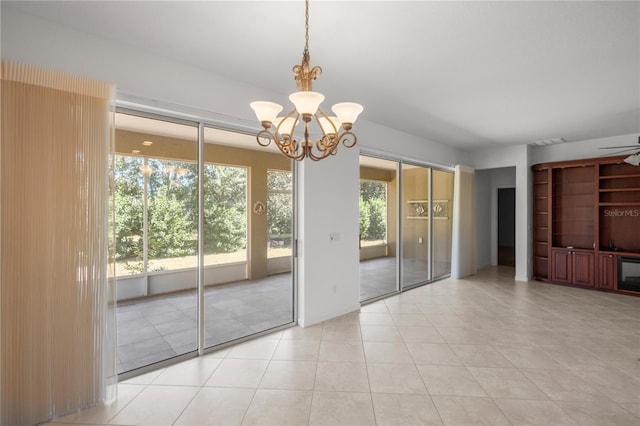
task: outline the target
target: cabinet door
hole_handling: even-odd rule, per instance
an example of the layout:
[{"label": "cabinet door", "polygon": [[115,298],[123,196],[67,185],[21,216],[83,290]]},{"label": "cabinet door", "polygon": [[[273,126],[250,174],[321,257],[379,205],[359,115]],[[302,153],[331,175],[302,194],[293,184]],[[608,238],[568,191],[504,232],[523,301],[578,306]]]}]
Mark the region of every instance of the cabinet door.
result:
[{"label": "cabinet door", "polygon": [[613,289],[616,287],[614,285],[616,277],[616,257],[611,254],[599,254],[598,280],[597,287],[605,289]]},{"label": "cabinet door", "polygon": [[571,283],[572,277],[571,271],[572,269],[572,256],[570,251],[566,250],[557,250],[553,249],[552,252],[552,281],[563,283]]},{"label": "cabinet door", "polygon": [[580,285],[594,287],[594,253],[574,251],[572,252],[573,268],[573,283]]}]

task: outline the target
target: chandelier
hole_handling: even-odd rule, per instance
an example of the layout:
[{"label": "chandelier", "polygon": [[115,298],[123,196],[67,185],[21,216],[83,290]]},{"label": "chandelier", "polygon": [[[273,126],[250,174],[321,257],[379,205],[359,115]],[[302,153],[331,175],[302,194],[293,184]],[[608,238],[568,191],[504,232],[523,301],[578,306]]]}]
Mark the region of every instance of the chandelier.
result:
[{"label": "chandelier", "polygon": [[[351,129],[359,114],[364,110],[360,104],[349,102],[344,102],[333,105],[331,109],[336,116],[328,116],[319,106],[325,98],[321,93],[312,91],[312,81],[321,76],[322,70],[319,66],[311,67],[308,47],[309,41],[309,1],[305,0],[305,45],[301,64],[293,67],[297,90],[289,96],[290,101],[294,104],[294,108],[286,115],[277,117],[284,107],[276,103],[264,101],[254,101],[250,105],[264,129],[257,133],[256,139],[259,145],[266,147],[273,141],[284,155],[295,160],[302,160],[307,157],[315,161],[320,160],[337,153],[338,147],[341,141],[345,147],[350,148],[356,144],[357,138]],[[322,136],[313,142],[310,139],[310,125],[314,121]],[[299,141],[294,137],[295,129],[302,122],[304,129],[304,139]]]}]

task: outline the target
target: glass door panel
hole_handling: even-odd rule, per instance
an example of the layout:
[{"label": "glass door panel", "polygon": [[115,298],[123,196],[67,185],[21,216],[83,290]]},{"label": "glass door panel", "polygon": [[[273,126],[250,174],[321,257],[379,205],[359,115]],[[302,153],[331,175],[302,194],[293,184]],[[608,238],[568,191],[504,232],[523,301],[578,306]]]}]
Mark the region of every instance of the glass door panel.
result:
[{"label": "glass door panel", "polygon": [[402,242],[401,285],[403,289],[424,283],[431,279],[430,270],[430,235],[431,223],[430,176],[431,170],[424,167],[402,163],[402,196],[401,200]]},{"label": "glass door panel", "polygon": [[114,201],[116,246],[118,345],[118,372],[122,373],[193,351],[197,350],[197,287],[198,205],[197,126],[121,113],[116,113],[116,150],[114,176]]},{"label": "glass door panel", "polygon": [[255,137],[205,127],[204,132],[204,234],[204,323],[205,347],[210,347],[293,322],[293,290],[292,267],[293,179],[290,161],[279,154],[245,148],[255,146]]},{"label": "glass door panel", "polygon": [[451,274],[452,217],[453,207],[454,172],[438,170],[433,169],[432,173],[433,183],[432,187],[433,195],[432,207],[433,217],[432,231],[433,235],[432,249],[433,257],[432,270],[434,279]]},{"label": "glass door panel", "polygon": [[397,237],[398,163],[393,161],[385,160],[367,156],[360,156],[360,231],[360,300],[365,301],[391,293],[398,290],[397,279]]}]

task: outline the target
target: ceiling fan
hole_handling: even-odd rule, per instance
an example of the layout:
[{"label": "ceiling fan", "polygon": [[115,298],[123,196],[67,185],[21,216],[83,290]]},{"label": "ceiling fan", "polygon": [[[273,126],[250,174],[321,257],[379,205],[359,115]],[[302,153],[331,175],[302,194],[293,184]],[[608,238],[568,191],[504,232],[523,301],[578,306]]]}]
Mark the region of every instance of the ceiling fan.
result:
[{"label": "ceiling fan", "polygon": [[635,166],[640,166],[640,136],[638,139],[638,145],[617,146],[609,147],[601,147],[598,149],[622,149],[614,153],[613,155],[627,152],[636,150],[636,152],[630,155],[622,161]]}]

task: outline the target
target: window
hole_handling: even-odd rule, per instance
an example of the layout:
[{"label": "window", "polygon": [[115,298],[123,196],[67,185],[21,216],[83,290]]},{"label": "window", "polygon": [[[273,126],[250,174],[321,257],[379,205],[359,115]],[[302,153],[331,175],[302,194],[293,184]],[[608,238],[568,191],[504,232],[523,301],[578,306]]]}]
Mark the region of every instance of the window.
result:
[{"label": "window", "polygon": [[293,204],[292,183],[293,176],[291,171],[273,170],[268,170],[267,175],[267,219],[268,247],[267,254],[268,258],[282,257],[291,255],[292,239],[292,218]]},{"label": "window", "polygon": [[116,247],[116,276],[142,273],[144,269],[143,261],[144,239],[143,221],[144,209],[144,176],[142,172],[144,165],[144,159],[140,157],[117,155],[115,159],[114,178],[114,196]]},{"label": "window", "polygon": [[[115,160],[116,272],[118,276],[197,267],[197,163],[121,155],[117,155]],[[246,261],[247,233],[247,168],[205,164],[205,198],[204,202],[205,226],[205,264],[210,265]],[[147,240],[145,244],[145,204],[146,208],[146,230]],[[144,260],[146,246],[147,266],[145,271]]]},{"label": "window", "polygon": [[222,165],[205,164],[204,175],[204,265],[216,265],[220,264],[247,261],[247,169],[243,167],[238,167]]},{"label": "window", "polygon": [[360,238],[362,246],[366,246],[386,244],[387,238],[387,183],[382,181],[360,180]]},{"label": "window", "polygon": [[147,176],[147,247],[148,259],[147,270],[151,272],[191,268],[197,266],[197,170],[197,164],[188,162],[172,161],[149,158],[147,162],[146,172]]}]

